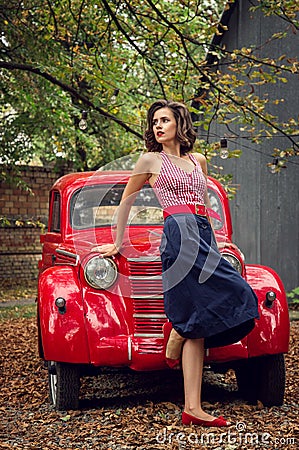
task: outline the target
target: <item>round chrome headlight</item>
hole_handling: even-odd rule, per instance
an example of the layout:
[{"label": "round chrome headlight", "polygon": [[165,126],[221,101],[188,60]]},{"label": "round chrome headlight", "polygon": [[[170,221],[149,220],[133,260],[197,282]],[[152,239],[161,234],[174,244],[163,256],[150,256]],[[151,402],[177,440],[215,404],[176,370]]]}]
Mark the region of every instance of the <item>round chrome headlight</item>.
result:
[{"label": "round chrome headlight", "polygon": [[111,259],[98,256],[95,256],[88,261],[85,267],[84,271],[84,275],[87,282],[93,287],[97,289],[106,289],[110,287],[115,281],[117,277],[117,267],[115,263]]},{"label": "round chrome headlight", "polygon": [[234,268],[236,270],[241,274],[242,272],[242,265],[239,259],[235,256],[229,253],[222,253],[222,257],[231,264]]}]

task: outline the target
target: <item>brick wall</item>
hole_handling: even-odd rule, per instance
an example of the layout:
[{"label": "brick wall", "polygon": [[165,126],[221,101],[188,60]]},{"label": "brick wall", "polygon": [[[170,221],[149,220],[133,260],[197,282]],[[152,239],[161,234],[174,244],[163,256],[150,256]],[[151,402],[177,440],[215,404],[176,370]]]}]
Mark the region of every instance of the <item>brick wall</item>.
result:
[{"label": "brick wall", "polygon": [[11,219],[19,219],[23,220],[32,218],[36,220],[46,221],[48,213],[48,206],[49,190],[59,175],[49,168],[25,166],[21,168],[21,179],[31,188],[33,195],[13,185],[9,185],[2,183],[0,185],[0,208],[1,214]]},{"label": "brick wall", "polygon": [[[49,190],[59,175],[51,169],[40,167],[34,167],[26,166],[21,168],[21,178],[32,190],[33,195],[13,185],[9,185],[4,183],[0,183],[0,215],[5,217],[10,221],[11,225],[0,228],[0,283],[8,285],[16,283],[16,280],[23,281],[33,280],[37,278],[38,270],[37,265],[38,261],[41,257],[41,246],[39,241],[41,232],[41,228],[26,224],[26,221],[39,221],[45,224],[47,223]],[[21,226],[15,225],[16,220],[25,224]]]},{"label": "brick wall", "polygon": [[40,239],[41,229],[32,227],[24,226],[26,227],[9,227],[1,228],[0,245],[0,284],[13,284],[17,281],[27,281],[36,279],[37,275],[37,265],[41,255],[41,248]]}]

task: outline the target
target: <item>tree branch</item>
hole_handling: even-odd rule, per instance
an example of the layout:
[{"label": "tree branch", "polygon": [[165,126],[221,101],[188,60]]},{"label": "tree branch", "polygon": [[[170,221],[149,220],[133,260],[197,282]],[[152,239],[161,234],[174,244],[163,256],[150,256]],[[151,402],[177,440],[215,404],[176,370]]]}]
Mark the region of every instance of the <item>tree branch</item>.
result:
[{"label": "tree branch", "polygon": [[291,136],[278,126],[274,124],[269,120],[261,114],[249,106],[244,104],[236,99],[231,95],[221,88],[213,81],[211,77],[208,73],[203,71],[193,58],[188,50],[187,46],[185,41],[186,39],[183,33],[158,10],[155,5],[151,0],[147,0],[147,1],[161,19],[170,27],[171,27],[180,38],[183,47],[186,55],[193,65],[198,71],[204,80],[208,82],[211,88],[215,89],[218,93],[222,94],[225,98],[229,99],[232,103],[240,107],[242,111],[246,110],[254,115],[254,116],[259,118],[262,122],[266,123],[271,127],[278,131],[287,138],[289,139],[293,146],[299,148],[298,144]]},{"label": "tree branch", "polygon": [[55,32],[55,36],[58,36],[58,26],[57,21],[54,10],[53,9],[51,2],[48,0],[47,0],[48,8],[49,6],[50,13],[53,19],[54,26]]},{"label": "tree branch", "polygon": [[142,139],[143,137],[141,133],[139,133],[130,127],[124,122],[115,116],[105,111],[101,108],[97,106],[87,98],[81,94],[74,88],[62,82],[54,77],[48,73],[44,72],[39,69],[26,64],[21,64],[3,61],[0,61],[0,68],[11,70],[19,70],[28,72],[33,73],[45,79],[55,85],[60,87],[63,91],[67,92],[74,98],[81,101],[84,105],[95,110],[100,114],[110,120],[115,122],[127,131],[139,138]]},{"label": "tree branch", "polygon": [[[78,18],[77,25],[76,33],[75,38],[75,43],[77,42],[79,34],[80,27],[81,23],[82,13],[84,5],[85,0],[82,0],[80,7]],[[71,57],[72,65],[73,63],[74,53],[74,49],[72,45]]]},{"label": "tree branch", "polygon": [[115,13],[112,10],[106,0],[102,0],[103,3],[107,11],[111,17],[115,24],[117,28],[125,37],[130,44],[141,56],[143,58],[147,60],[150,66],[155,74],[157,78],[162,92],[164,97],[166,96],[163,84],[158,72],[153,66],[151,61],[149,57],[146,56],[146,51],[142,51],[135,43],[130,37],[126,31],[122,26],[117,18]]}]

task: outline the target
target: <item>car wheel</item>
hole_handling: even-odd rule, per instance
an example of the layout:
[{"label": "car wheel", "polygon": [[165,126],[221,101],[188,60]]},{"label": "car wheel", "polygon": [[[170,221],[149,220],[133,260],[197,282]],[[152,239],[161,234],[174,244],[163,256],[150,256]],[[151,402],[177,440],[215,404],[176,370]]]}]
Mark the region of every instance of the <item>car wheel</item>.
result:
[{"label": "car wheel", "polygon": [[80,377],[79,365],[50,361],[48,364],[49,389],[50,399],[51,402],[57,410],[61,410],[78,409],[79,403]]},{"label": "car wheel", "polygon": [[239,391],[243,398],[251,402],[261,401],[264,406],[281,406],[284,400],[285,386],[285,363],[283,354],[276,354],[255,358],[251,358],[245,361],[242,361],[241,364],[236,367],[235,370]]}]

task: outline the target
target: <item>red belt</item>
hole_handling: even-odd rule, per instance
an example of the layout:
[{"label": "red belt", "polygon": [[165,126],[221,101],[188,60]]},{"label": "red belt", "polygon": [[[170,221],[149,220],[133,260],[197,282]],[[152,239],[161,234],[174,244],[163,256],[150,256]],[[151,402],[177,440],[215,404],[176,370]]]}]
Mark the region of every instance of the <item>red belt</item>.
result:
[{"label": "red belt", "polygon": [[171,206],[163,210],[163,214],[164,220],[170,215],[179,214],[195,214],[203,216],[208,216],[208,212],[206,206],[201,204],[187,204],[183,205],[179,205]]}]

